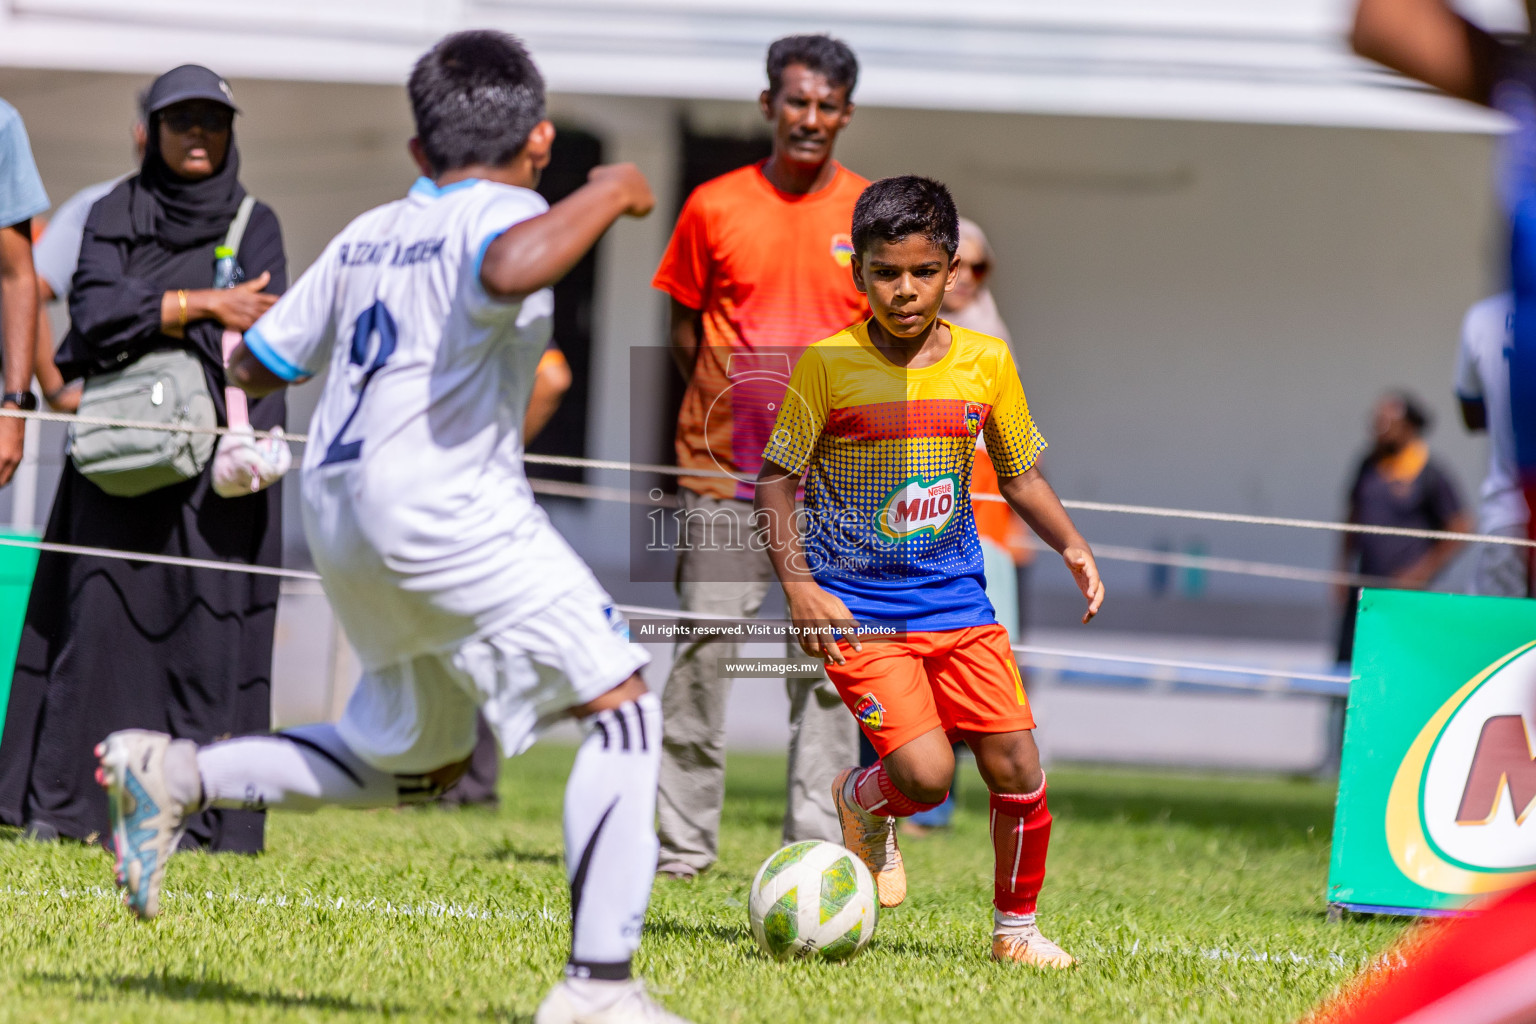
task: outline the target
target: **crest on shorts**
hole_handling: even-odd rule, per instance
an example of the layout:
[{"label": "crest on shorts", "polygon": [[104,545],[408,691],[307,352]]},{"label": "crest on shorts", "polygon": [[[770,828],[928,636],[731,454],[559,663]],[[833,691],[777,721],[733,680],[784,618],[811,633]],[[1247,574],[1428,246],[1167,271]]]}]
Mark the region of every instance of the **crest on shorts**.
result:
[{"label": "crest on shorts", "polygon": [[974,438],[981,430],[983,407],[981,403],[967,402],[964,409],[964,422],[967,433]]},{"label": "crest on shorts", "polygon": [[604,605],[603,613],[611,630],[619,637],[626,642],[632,641],[628,622],[613,604]]},{"label": "crest on shorts", "polygon": [[858,699],[854,706],[854,714],[863,725],[871,731],[879,731],[883,724],[884,708],[872,693],[866,693]]}]

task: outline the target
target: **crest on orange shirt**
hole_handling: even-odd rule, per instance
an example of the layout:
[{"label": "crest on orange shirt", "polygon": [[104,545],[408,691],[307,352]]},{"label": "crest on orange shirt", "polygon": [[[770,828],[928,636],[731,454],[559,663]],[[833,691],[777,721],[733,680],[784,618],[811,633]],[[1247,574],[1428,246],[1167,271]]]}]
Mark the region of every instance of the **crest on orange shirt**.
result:
[{"label": "crest on orange shirt", "polygon": [[838,265],[845,268],[849,266],[854,252],[851,236],[847,234],[836,234],[831,238],[830,253]]}]

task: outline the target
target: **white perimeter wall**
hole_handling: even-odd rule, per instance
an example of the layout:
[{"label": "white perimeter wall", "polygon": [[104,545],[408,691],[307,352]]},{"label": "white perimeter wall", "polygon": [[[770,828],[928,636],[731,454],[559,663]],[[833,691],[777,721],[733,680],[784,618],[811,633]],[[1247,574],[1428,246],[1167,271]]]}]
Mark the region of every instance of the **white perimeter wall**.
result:
[{"label": "white perimeter wall", "polygon": [[[1481,477],[1482,443],[1466,438],[1456,423],[1450,381],[1457,325],[1464,307],[1491,289],[1497,262],[1487,136],[860,108],[839,152],[850,166],[870,177],[913,171],[949,181],[965,213],[984,223],[998,252],[997,293],[1016,336],[1028,394],[1051,448],[1047,469],[1063,496],[1309,517],[1336,516],[1346,476],[1363,443],[1366,411],[1380,389],[1403,384],[1422,394],[1441,417],[1432,441],[1471,495]],[[356,213],[401,194],[414,174],[402,147],[410,126],[403,92],[393,87],[236,80],[245,182],[279,211],[296,272]],[[0,69],[0,95],[21,108],[52,198],[130,167],[127,128],[142,76]],[[594,456],[628,455],[627,345],[661,343],[664,308],[647,283],[671,223],[667,209],[647,222],[621,224],[604,244],[598,329],[599,379],[592,381]],[[700,128],[748,131],[756,122],[748,103],[558,96],[553,111],[606,137],[610,159],[635,159],[654,177],[666,206],[675,189],[675,135],[684,115]],[[1334,541],[1317,534],[1084,516],[1089,535],[1106,543],[1203,542],[1213,553],[1324,566]],[[625,534],[612,507],[593,507],[561,518],[596,560],[623,567]],[[1315,602],[1320,588],[1212,577],[1213,593]],[[1111,565],[1110,578],[1124,593],[1145,588],[1145,568]]]}]

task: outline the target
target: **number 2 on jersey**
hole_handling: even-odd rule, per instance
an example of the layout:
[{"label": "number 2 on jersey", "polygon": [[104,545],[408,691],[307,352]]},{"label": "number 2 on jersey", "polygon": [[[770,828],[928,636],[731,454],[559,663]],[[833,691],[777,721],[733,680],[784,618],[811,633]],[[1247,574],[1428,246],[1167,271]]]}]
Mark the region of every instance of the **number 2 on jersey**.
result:
[{"label": "number 2 on jersey", "polygon": [[[356,401],[328,448],[320,466],[326,466],[354,460],[360,457],[363,443],[362,439],[349,442],[344,441],[346,433],[359,411],[369,384],[379,369],[383,367],[396,348],[397,330],[395,321],[383,301],[377,301],[358,317],[355,323],[348,361],[355,366],[366,366],[358,391]],[[370,344],[375,333],[380,341],[370,364],[369,357]]]}]

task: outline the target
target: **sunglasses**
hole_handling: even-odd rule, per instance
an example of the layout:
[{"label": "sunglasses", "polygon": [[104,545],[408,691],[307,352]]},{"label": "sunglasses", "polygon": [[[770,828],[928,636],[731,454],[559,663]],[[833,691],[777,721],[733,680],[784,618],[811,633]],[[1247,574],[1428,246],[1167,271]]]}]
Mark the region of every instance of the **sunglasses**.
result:
[{"label": "sunglasses", "polygon": [[962,268],[969,268],[975,277],[984,277],[990,272],[990,265],[989,261],[983,260],[972,263],[968,263],[962,260],[960,264]]},{"label": "sunglasses", "polygon": [[162,121],[171,132],[179,134],[189,132],[195,127],[201,127],[205,132],[214,133],[229,130],[232,124],[233,115],[232,111],[215,109],[195,110],[178,110],[173,108],[160,115]]}]

